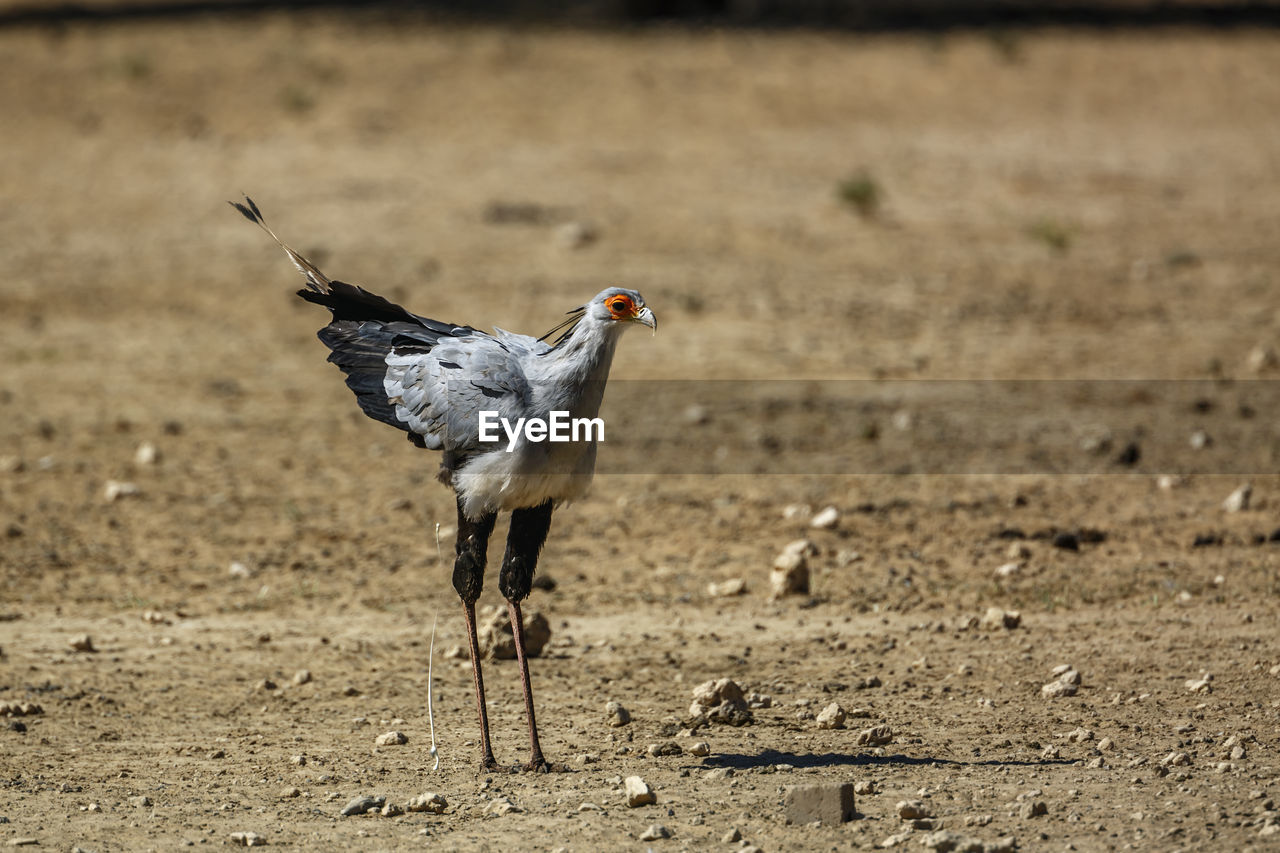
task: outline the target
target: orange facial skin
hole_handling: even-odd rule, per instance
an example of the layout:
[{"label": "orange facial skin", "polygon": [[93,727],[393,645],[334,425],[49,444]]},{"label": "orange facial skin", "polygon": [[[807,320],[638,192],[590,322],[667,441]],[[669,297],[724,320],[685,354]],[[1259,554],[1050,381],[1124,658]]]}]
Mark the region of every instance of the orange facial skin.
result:
[{"label": "orange facial skin", "polygon": [[622,320],[633,319],[637,312],[636,306],[630,297],[623,295],[618,295],[609,298],[605,304],[611,313],[612,318],[616,320]]}]

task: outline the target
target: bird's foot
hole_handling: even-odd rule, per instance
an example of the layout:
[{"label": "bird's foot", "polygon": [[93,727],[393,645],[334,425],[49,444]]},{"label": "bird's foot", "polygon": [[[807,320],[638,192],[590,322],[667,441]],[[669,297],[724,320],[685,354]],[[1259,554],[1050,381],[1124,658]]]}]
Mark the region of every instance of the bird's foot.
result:
[{"label": "bird's foot", "polygon": [[501,769],[491,753],[483,756],[481,763],[481,770],[484,772],[492,772]]},{"label": "bird's foot", "polygon": [[521,769],[523,772],[527,772],[540,774],[549,773],[565,773],[569,772],[568,766],[561,764],[555,764],[548,761],[540,755],[525,764]]}]

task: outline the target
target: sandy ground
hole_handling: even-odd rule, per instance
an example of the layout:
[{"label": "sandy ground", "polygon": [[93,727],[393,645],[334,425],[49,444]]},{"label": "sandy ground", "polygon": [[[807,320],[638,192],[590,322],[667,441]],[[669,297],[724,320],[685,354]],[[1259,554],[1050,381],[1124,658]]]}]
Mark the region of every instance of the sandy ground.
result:
[{"label": "sandy ground", "polygon": [[[119,850],[231,845],[238,831],[293,849],[731,849],[730,830],[764,850],[869,849],[904,830],[897,803],[919,798],[938,828],[1027,850],[1239,850],[1277,845],[1280,569],[1280,453],[1271,352],[1280,340],[1280,38],[1269,32],[1058,33],[864,38],[803,33],[515,32],[391,21],[270,17],[0,32],[0,269],[0,577],[0,700],[42,706],[0,730],[0,835],[51,849]],[[464,637],[435,525],[453,525],[452,497],[434,482],[434,459],[359,413],[313,335],[324,314],[291,296],[300,281],[276,249],[223,203],[250,192],[280,233],[329,271],[441,319],[539,332],[608,283],[638,288],[661,319],[660,334],[624,339],[613,376],[643,381],[655,410],[681,414],[657,440],[607,440],[593,497],[558,513],[530,605],[551,619],[553,640],[532,668],[544,747],[567,773],[479,774],[468,662],[444,654]],[[723,676],[772,699],[750,726],[686,729],[694,685]],[[504,765],[523,762],[527,747],[515,665],[486,665],[495,750]],[[786,823],[789,785],[855,782],[859,818],[836,826]],[[1015,421],[970,391],[998,380],[1132,380],[1127,395],[1055,394],[1045,381]],[[776,553],[799,536],[814,540],[811,594],[770,600],[767,576]],[[780,380],[839,380],[872,402],[778,406]],[[401,805],[426,790],[446,796],[444,814],[340,817],[348,799],[371,794]],[[442,763],[433,772],[425,701],[428,639],[437,613],[434,719]],[[737,382],[699,414],[673,380]],[[1041,689],[1065,663],[1082,676],[1076,695],[1046,699]],[[656,804],[628,809],[620,780],[638,774],[655,789]],[[988,630],[972,623],[992,606],[1021,612],[1017,628]],[[840,510],[836,528],[814,530],[792,504]],[[814,716],[833,701],[852,714],[843,729],[819,729]],[[851,195],[878,202],[862,214],[838,198],[838,185],[860,174]],[[1254,487],[1248,509],[1228,514],[1221,502],[1245,481]],[[996,446],[1001,462],[966,467],[959,452]],[[708,583],[743,578],[744,596],[713,597]],[[885,723],[891,743],[860,746],[858,732]],[[816,435],[819,453],[767,467]],[[608,726],[607,700],[630,709],[630,726]],[[665,824],[672,839],[638,841],[649,824]],[[671,741],[683,754],[650,758],[647,746]],[[391,728],[409,736],[404,746],[374,745]],[[1053,546],[1062,532],[1078,534],[1078,551]],[[937,839],[923,823],[901,845]],[[138,490],[107,501],[111,481]],[[571,229],[597,238],[573,249]],[[492,578],[481,603],[501,603]]]}]

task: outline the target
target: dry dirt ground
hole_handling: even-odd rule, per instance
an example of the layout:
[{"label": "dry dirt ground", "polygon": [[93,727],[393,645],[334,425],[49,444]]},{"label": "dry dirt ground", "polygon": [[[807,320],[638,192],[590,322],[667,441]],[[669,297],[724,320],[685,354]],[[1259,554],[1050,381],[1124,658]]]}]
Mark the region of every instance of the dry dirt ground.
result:
[{"label": "dry dirt ground", "polygon": [[[730,830],[764,850],[869,849],[904,830],[897,803],[918,798],[944,829],[1029,850],[1271,850],[1280,788],[1280,545],[1264,541],[1280,523],[1273,352],[1280,330],[1280,38],[1274,32],[1018,33],[864,37],[807,33],[510,31],[389,20],[271,17],[0,31],[0,356],[1,700],[42,706],[0,730],[0,835],[50,849],[125,850],[231,845],[237,831],[292,849],[731,849]],[[313,334],[324,314],[291,296],[300,281],[274,246],[223,203],[249,191],[282,235],[327,269],[443,319],[538,332],[610,282],[640,289],[661,320],[660,333],[624,339],[613,376],[646,381],[655,408],[678,413],[662,439],[639,446],[616,424],[592,498],[558,512],[530,605],[549,616],[555,635],[532,669],[545,749],[569,771],[545,776],[479,772],[468,662],[443,654],[463,633],[448,575],[452,497],[433,481],[434,459],[359,413]],[[1041,390],[1045,423],[1015,430],[971,379],[1139,379],[1120,403]],[[773,699],[749,727],[708,726],[681,738],[695,684],[722,676]],[[516,668],[500,661],[486,666],[495,748],[503,764],[523,762],[527,748]],[[857,819],[841,825],[788,825],[783,802],[791,784],[858,783]],[[862,380],[863,406],[786,405],[759,392],[763,380]],[[776,553],[799,536],[815,542],[811,594],[770,600],[767,576]],[[444,814],[340,817],[349,798],[374,794],[398,805],[427,790],[447,797]],[[693,413],[677,380],[733,380],[742,394]],[[752,476],[735,454],[768,461],[818,434],[828,454]],[[428,640],[436,614],[435,721],[442,762],[433,772],[425,701]],[[948,466],[954,447],[982,447],[1004,433],[999,466]],[[628,809],[620,780],[637,774],[655,789],[657,804]],[[1021,611],[1019,627],[987,631],[970,623],[992,606]],[[1062,663],[1082,674],[1075,696],[1041,695]],[[836,528],[813,530],[791,504],[838,508]],[[647,756],[650,743],[702,741],[711,755]],[[819,729],[813,716],[833,700],[852,713],[844,729]],[[1251,505],[1229,514],[1221,502],[1247,480]],[[747,593],[713,598],[707,584],[737,577]],[[859,745],[859,730],[889,725],[890,744]],[[629,727],[607,725],[607,700],[631,710]],[[917,390],[951,379],[946,406]],[[638,841],[649,824],[665,824],[672,839]],[[392,727],[409,736],[405,746],[374,745]],[[1053,535],[1080,533],[1078,551],[1053,546]],[[1038,427],[1069,439],[1039,447]],[[107,501],[111,481],[137,488]],[[482,604],[501,603],[492,577]]]}]

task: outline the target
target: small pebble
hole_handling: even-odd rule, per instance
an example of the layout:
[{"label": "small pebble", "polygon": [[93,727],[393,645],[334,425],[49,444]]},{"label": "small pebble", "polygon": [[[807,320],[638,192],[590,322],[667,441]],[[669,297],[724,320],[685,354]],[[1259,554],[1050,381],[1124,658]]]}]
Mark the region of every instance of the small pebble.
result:
[{"label": "small pebble", "polygon": [[840,519],[840,515],[838,509],[833,506],[828,506],[814,515],[810,522],[810,526],[815,529],[833,529],[837,527]]},{"label": "small pebble", "polygon": [[842,707],[836,702],[832,702],[823,709],[817,716],[816,721],[819,729],[839,729],[844,728],[846,717],[846,713]]},{"label": "small pebble", "polygon": [[499,816],[503,816],[508,814],[519,813],[523,811],[520,807],[515,804],[508,798],[500,798],[491,802],[487,807],[485,811],[490,814]]},{"label": "small pebble", "polygon": [[105,501],[109,503],[117,501],[121,498],[138,496],[140,491],[137,485],[131,482],[108,480],[105,485],[103,495]]},{"label": "small pebble", "polygon": [[448,805],[445,797],[439,793],[425,792],[408,801],[405,808],[410,812],[424,812],[438,814],[443,813]]},{"label": "small pebble", "polygon": [[229,835],[232,842],[241,846],[253,847],[254,846],[264,846],[268,843],[264,837],[254,832],[234,832]]},{"label": "small pebble", "polygon": [[81,634],[69,640],[68,644],[73,651],[82,652],[97,652],[90,634]]},{"label": "small pebble", "polygon": [[628,710],[618,702],[610,700],[605,706],[606,720],[609,726],[614,727],[620,727],[628,725],[632,719]]},{"label": "small pebble", "polygon": [[351,816],[364,814],[368,812],[380,809],[386,802],[385,797],[364,796],[361,796],[350,799],[340,812],[341,816]]},{"label": "small pebble", "polygon": [[672,833],[666,826],[659,824],[650,825],[639,837],[639,840],[646,841],[651,841],[672,838]]},{"label": "small pebble", "polygon": [[883,724],[862,730],[857,736],[856,741],[856,745],[879,746],[885,745],[891,742],[893,737],[892,729],[887,725]]},{"label": "small pebble", "polygon": [[914,820],[932,817],[932,812],[922,800],[905,800],[897,803],[896,810],[899,817],[904,820]]},{"label": "small pebble", "polygon": [[625,779],[624,784],[627,805],[632,808],[656,803],[656,797],[650,786],[637,776],[630,776]]},{"label": "small pebble", "polygon": [[1222,507],[1223,511],[1230,513],[1242,512],[1249,509],[1252,495],[1252,485],[1247,483],[1234,490],[1223,502]]},{"label": "small pebble", "polygon": [[1048,808],[1046,803],[1042,800],[1037,799],[1027,801],[1022,804],[1019,809],[1019,815],[1023,820],[1048,814]]},{"label": "small pebble", "polygon": [[740,578],[733,578],[719,582],[712,582],[707,585],[707,594],[711,597],[732,597],[741,595],[746,592],[746,583],[744,579]]}]

